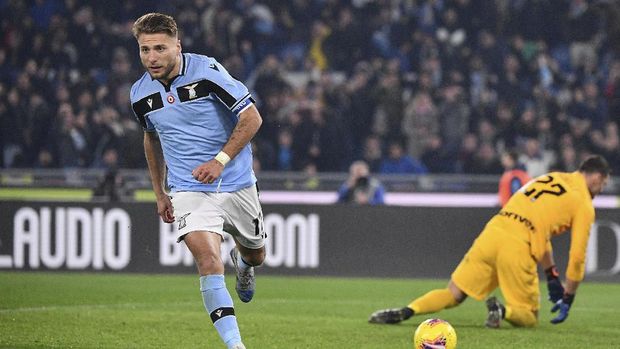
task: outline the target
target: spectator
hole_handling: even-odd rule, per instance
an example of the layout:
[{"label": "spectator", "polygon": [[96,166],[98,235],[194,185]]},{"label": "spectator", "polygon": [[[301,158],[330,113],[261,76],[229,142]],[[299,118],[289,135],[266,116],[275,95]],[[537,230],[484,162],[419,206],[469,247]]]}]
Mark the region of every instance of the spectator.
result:
[{"label": "spectator", "polygon": [[118,202],[128,197],[130,193],[126,190],[123,178],[114,170],[106,171],[106,172],[103,178],[99,182],[93,191],[93,199],[98,200],[109,202]]},{"label": "spectator", "polygon": [[539,140],[535,138],[528,138],[525,143],[524,153],[520,156],[519,161],[523,163],[528,173],[531,177],[536,177],[548,172],[555,159],[554,155],[549,151],[541,148]]},{"label": "spectator", "polygon": [[573,115],[576,117],[589,120],[592,128],[600,130],[604,128],[607,121],[608,112],[607,108],[607,104],[603,97],[599,93],[599,89],[595,82],[590,80],[585,83],[582,88],[578,88],[575,92],[575,104],[573,108]]},{"label": "spectator", "polygon": [[464,164],[463,172],[471,174],[501,174],[503,170],[494,147],[493,145],[487,142],[483,142],[474,156],[469,161]]},{"label": "spectator", "polygon": [[[609,106],[609,110],[608,111],[609,115],[616,123],[620,123],[620,60],[616,58],[611,65],[609,75],[605,83],[605,95],[607,98]],[[1,57],[1,51],[0,54]]]},{"label": "spectator", "polygon": [[348,179],[343,183],[338,191],[338,203],[349,203],[361,205],[380,205],[384,204],[384,198],[385,190],[380,181],[370,175],[369,166],[363,161],[355,161],[350,166]]},{"label": "spectator", "polygon": [[47,149],[41,149],[39,152],[37,159],[33,167],[36,168],[42,169],[46,169],[55,168],[56,166],[52,153]]},{"label": "spectator", "polygon": [[504,171],[500,179],[498,187],[498,194],[500,206],[503,207],[514,193],[531,179],[525,170],[524,166],[519,163],[519,156],[517,152],[509,150],[501,154],[501,161]]},{"label": "spectator", "polygon": [[432,134],[428,137],[425,149],[420,158],[422,162],[428,169],[429,173],[451,173],[455,172],[454,157],[445,150],[441,137],[436,134]]},{"label": "spectator", "polygon": [[576,153],[575,149],[571,146],[563,146],[560,150],[558,159],[557,160],[552,167],[553,172],[554,171],[571,172],[576,171],[579,165],[579,160]]},{"label": "spectator", "polygon": [[288,130],[281,130],[278,136],[278,144],[276,160],[276,169],[282,171],[291,171],[293,168],[293,149],[292,151],[293,140],[291,132]]},{"label": "spectator", "polygon": [[383,159],[383,146],[381,138],[374,134],[370,134],[365,140],[362,152],[362,160],[366,162],[369,167],[371,172],[375,173],[380,171],[382,159]]},{"label": "spectator", "polygon": [[469,130],[470,114],[470,107],[465,103],[462,86],[452,85],[443,89],[443,100],[439,107],[440,123],[440,132],[446,148],[451,152],[457,152],[462,139]]},{"label": "spectator", "polygon": [[381,173],[388,174],[426,174],[428,170],[425,165],[416,159],[410,156],[405,154],[402,143],[399,141],[391,141],[388,148],[388,157],[383,159],[380,170]]},{"label": "spectator", "polygon": [[430,95],[426,92],[418,92],[405,109],[404,116],[402,122],[402,129],[408,140],[408,154],[414,157],[420,157],[430,138],[439,133],[438,113],[437,108],[434,104]]},{"label": "spectator", "polygon": [[570,51],[571,63],[574,69],[582,68],[585,64],[589,62],[593,64],[597,63],[596,44],[593,39],[597,33],[598,23],[599,20],[594,8],[590,7],[587,0],[571,0],[568,16],[569,39],[571,40]]}]

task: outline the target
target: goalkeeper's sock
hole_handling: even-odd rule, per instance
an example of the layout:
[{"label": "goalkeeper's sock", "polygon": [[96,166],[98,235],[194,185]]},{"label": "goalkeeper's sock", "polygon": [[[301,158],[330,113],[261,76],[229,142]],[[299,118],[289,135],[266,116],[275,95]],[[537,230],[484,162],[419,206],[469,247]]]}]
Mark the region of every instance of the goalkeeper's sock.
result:
[{"label": "goalkeeper's sock", "polygon": [[408,306],[416,314],[434,313],[435,312],[458,305],[457,301],[452,294],[449,289],[445,288],[446,289],[439,289],[433,290],[418,298],[411,302]]},{"label": "goalkeeper's sock", "polygon": [[226,287],[224,280],[224,275],[209,275],[200,277],[200,289],[202,294],[204,305],[211,318],[216,329],[222,339],[230,349],[235,344],[241,343],[241,338],[234,310],[232,299]]},{"label": "goalkeeper's sock", "polygon": [[516,307],[507,305],[505,308],[504,319],[510,323],[515,326],[522,327],[531,327],[537,325],[537,318],[535,314],[529,309],[524,307]]}]

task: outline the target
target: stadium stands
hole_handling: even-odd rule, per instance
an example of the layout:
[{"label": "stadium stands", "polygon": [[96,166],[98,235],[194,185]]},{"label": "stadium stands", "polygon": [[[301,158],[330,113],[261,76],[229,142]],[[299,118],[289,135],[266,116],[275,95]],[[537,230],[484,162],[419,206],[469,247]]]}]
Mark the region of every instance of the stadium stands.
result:
[{"label": "stadium stands", "polygon": [[605,154],[617,174],[620,170],[620,4],[613,1],[557,0],[324,1],[320,0],[283,1],[271,0],[219,1],[215,0],[123,1],[0,0],[0,77],[0,168],[145,168],[140,127],[134,122],[128,99],[129,86],[143,73],[130,29],[135,18],[147,11],[161,11],[175,16],[181,29],[183,50],[214,56],[252,89],[265,122],[255,142],[256,169],[267,171],[300,171],[314,167],[320,172],[345,172],[351,161],[367,156],[373,143],[375,169],[380,169],[389,144],[395,140],[406,145],[407,154],[434,173],[499,174],[498,154],[507,148],[516,148],[529,171],[573,170],[581,157],[593,152]]}]

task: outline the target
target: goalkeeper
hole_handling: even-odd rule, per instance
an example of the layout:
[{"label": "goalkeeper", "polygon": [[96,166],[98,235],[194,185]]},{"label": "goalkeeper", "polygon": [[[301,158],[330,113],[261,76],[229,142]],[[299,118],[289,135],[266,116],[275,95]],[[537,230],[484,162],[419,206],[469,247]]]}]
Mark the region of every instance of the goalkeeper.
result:
[{"label": "goalkeeper", "polygon": [[[494,296],[486,300],[488,315],[485,326],[497,329],[503,319],[515,326],[535,326],[538,321],[539,299],[539,287],[537,269],[538,262],[546,273],[549,300],[555,304],[550,311],[558,313],[551,321],[555,325],[566,320],[580,283],[584,277],[585,257],[590,227],[594,221],[595,215],[592,199],[601,192],[608,179],[610,170],[605,158],[598,156],[590,156],[583,161],[577,171],[571,173],[553,172],[538,177],[525,184],[487,224],[455,270],[446,288],[433,290],[414,300],[404,308],[378,310],[370,316],[369,323],[395,324],[416,315],[431,313],[456,306],[469,296],[481,301],[499,286],[504,297],[505,304],[500,303]],[[560,281],[554,263],[550,239],[570,229],[571,239],[568,264],[566,268],[565,285]]]}]

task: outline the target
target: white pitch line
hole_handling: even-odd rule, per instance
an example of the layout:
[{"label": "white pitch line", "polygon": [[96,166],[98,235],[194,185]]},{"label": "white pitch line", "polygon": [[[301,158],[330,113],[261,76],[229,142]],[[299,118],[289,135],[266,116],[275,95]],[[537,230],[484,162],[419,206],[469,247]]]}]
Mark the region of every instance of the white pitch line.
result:
[{"label": "white pitch line", "polygon": [[0,309],[0,314],[20,313],[35,312],[43,312],[73,309],[85,309],[83,310],[94,309],[119,308],[131,308],[159,306],[166,306],[193,305],[195,302],[179,302],[177,303],[125,303],[103,304],[88,304],[66,305],[58,305],[34,307],[25,307],[6,309]]}]

